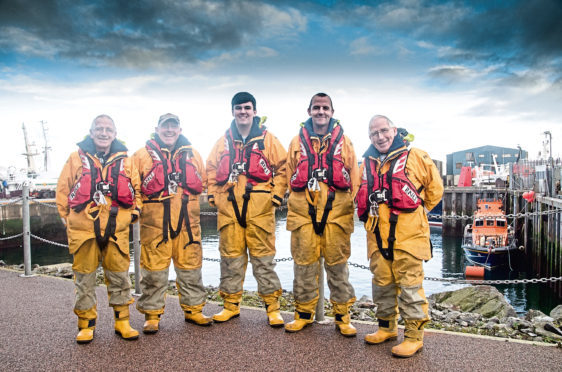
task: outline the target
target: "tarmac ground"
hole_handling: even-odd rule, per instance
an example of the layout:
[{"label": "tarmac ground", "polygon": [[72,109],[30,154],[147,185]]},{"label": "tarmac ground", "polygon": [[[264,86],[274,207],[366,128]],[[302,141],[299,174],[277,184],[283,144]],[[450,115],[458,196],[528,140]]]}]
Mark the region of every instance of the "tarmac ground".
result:
[{"label": "tarmac ground", "polygon": [[[536,343],[507,341],[503,339],[442,332],[426,331],[423,350],[410,359],[393,358],[389,349],[404,337],[401,329],[398,340],[378,345],[367,345],[363,340],[365,334],[376,331],[376,325],[364,323],[354,323],[358,331],[357,338],[345,338],[336,331],[334,324],[314,324],[297,333],[287,333],[282,329],[268,326],[264,310],[243,308],[240,317],[209,327],[201,327],[185,322],[176,296],[169,296],[166,301],[166,311],[161,320],[159,333],[152,335],[141,334],[137,341],[125,341],[113,332],[113,310],[109,307],[105,287],[97,287],[98,317],[94,340],[90,344],[80,345],[75,342],[77,323],[73,311],[74,283],[69,280],[43,276],[23,278],[18,272],[0,269],[0,370],[10,371],[93,370],[125,370],[270,371],[274,370],[307,371],[539,371],[562,371],[562,348]],[[141,332],[144,318],[131,304],[131,325]],[[207,304],[203,313],[210,315],[221,310],[217,304]],[[292,314],[282,314],[286,321],[292,320]]]}]

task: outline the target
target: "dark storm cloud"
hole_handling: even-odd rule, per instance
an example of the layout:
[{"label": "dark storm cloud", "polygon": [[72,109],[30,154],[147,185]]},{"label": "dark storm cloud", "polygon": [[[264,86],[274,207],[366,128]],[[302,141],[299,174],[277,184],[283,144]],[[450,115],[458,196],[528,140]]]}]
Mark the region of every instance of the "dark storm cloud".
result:
[{"label": "dark storm cloud", "polygon": [[6,54],[12,52],[20,55],[56,58],[78,59],[87,64],[109,64],[143,66],[152,66],[159,63],[196,61],[207,52],[235,49],[256,33],[262,24],[259,7],[252,7],[252,11],[248,11],[248,4],[242,1],[145,1],[102,0],[93,2],[85,0],[12,0],[0,2],[0,50]]},{"label": "dark storm cloud", "polygon": [[374,31],[374,36],[385,35],[396,40],[404,37],[434,45],[436,49],[447,46],[448,52],[439,51],[436,55],[444,62],[466,63],[505,64],[513,67],[552,68],[551,73],[557,74],[553,67],[560,67],[562,55],[562,0],[464,1],[400,0],[380,2],[376,5],[371,5],[367,2],[360,2],[352,6],[340,6],[337,12],[331,12],[331,18],[338,23],[364,27]]}]

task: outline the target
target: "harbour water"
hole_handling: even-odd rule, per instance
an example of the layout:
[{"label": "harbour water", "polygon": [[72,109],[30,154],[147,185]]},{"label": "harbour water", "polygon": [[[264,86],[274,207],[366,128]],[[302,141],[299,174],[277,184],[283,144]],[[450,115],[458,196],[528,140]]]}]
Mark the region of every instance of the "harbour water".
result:
[{"label": "harbour water", "polygon": [[[441,237],[441,230],[432,228],[431,235],[433,246],[433,258],[424,264],[425,276],[432,278],[464,278],[465,258],[462,250],[460,237]],[[537,309],[547,313],[559,303],[556,297],[546,284],[515,284],[495,285],[520,314],[524,314],[528,309]],[[32,238],[32,264],[43,265],[73,261],[66,248],[40,243]],[[356,220],[355,231],[352,235],[352,251],[349,262],[369,267],[366,251],[366,234],[361,222]],[[211,219],[202,222],[203,258],[220,258],[218,250],[218,237],[215,220]],[[350,280],[355,289],[357,298],[364,296],[371,297],[371,275],[369,270],[350,266]],[[285,229],[286,221],[285,214],[279,212],[276,230],[277,259],[290,257],[290,233]],[[526,261],[514,257],[512,264],[514,271],[508,269],[490,274],[486,273],[485,279],[523,279],[527,277]],[[218,262],[203,261],[203,281],[205,285],[219,286],[220,267]],[[293,261],[277,262],[276,270],[281,280],[284,289],[292,290],[293,272]],[[467,285],[439,281],[425,280],[424,285],[426,295],[461,288]],[[9,264],[19,264],[23,262],[23,252],[22,248],[0,248],[0,259]],[[257,290],[257,285],[252,273],[251,265],[249,263],[244,288],[250,290]],[[170,269],[170,280],[175,279],[174,269]],[[325,287],[325,297],[329,298],[329,289]],[[131,264],[131,271],[135,270]]]}]

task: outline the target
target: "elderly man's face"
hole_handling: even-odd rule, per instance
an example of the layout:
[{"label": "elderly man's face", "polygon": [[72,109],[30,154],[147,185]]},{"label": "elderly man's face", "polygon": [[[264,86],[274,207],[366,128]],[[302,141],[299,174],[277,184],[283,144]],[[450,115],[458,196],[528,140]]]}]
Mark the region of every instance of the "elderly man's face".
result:
[{"label": "elderly man's face", "polygon": [[159,137],[166,146],[172,148],[174,147],[182,131],[178,122],[174,120],[168,120],[163,123],[155,128],[155,130]]},{"label": "elderly man's face", "polygon": [[386,119],[384,118],[378,118],[370,123],[369,130],[369,137],[373,145],[379,152],[384,154],[388,152],[390,148],[397,133],[397,129],[394,127],[390,127]]},{"label": "elderly man's face", "polygon": [[114,125],[112,121],[108,118],[104,117],[99,117],[96,121],[94,129],[90,130],[90,136],[94,143],[97,152],[103,152],[107,154],[110,150],[111,144],[116,137],[116,130]]}]

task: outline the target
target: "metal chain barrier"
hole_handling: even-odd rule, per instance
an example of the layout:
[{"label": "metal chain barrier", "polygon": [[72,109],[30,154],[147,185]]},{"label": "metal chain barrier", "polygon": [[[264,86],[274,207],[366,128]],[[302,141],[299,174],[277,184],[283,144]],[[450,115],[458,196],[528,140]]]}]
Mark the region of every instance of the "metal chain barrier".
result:
[{"label": "metal chain barrier", "polygon": [[57,208],[56,204],[43,203],[36,201],[39,200],[35,198],[31,198],[31,202],[38,205],[56,209]]},{"label": "metal chain barrier", "polygon": [[22,236],[23,234],[24,233],[20,233],[18,234],[6,237],[4,237],[0,238],[0,241],[8,240],[17,238]]},{"label": "metal chain barrier", "polygon": [[[562,209],[555,209],[539,212],[534,212],[522,213],[502,215],[497,215],[494,217],[518,218],[522,218],[526,216],[533,216],[548,215],[562,213]],[[474,216],[462,215],[442,215],[432,214],[428,215],[428,219],[449,219],[458,220],[473,219]]]},{"label": "metal chain barrier", "polygon": [[53,245],[61,247],[65,247],[68,248],[68,245],[52,241],[45,239],[33,234],[30,234],[30,236],[40,241]]},{"label": "metal chain barrier", "polygon": [[4,203],[0,204],[0,208],[3,207],[18,203],[19,202],[23,199],[21,197],[17,197],[19,198],[13,199]]}]

